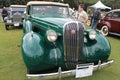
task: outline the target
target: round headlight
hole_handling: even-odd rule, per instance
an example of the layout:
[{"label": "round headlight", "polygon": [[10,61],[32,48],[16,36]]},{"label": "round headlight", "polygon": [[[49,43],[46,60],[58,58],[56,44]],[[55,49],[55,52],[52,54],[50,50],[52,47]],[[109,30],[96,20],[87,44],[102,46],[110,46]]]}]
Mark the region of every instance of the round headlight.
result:
[{"label": "round headlight", "polygon": [[89,33],[89,37],[92,41],[93,40],[96,38],[96,32],[93,30],[92,29]]},{"label": "round headlight", "polygon": [[57,40],[57,36],[56,32],[52,30],[48,30],[47,33],[47,37],[48,41],[53,42]]}]

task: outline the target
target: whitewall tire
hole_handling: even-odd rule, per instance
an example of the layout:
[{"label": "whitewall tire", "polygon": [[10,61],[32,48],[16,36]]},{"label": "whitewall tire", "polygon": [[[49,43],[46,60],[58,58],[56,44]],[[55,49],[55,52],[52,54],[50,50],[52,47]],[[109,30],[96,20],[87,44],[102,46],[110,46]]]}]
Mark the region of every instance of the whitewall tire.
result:
[{"label": "whitewall tire", "polygon": [[107,36],[109,32],[108,27],[104,25],[103,27],[102,25],[101,32],[104,36]]}]

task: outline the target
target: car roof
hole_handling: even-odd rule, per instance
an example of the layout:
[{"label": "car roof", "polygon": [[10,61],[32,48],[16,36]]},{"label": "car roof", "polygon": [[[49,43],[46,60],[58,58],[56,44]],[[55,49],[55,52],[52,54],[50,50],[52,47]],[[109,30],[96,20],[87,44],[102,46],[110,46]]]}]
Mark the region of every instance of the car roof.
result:
[{"label": "car roof", "polygon": [[120,11],[120,9],[114,9],[109,12],[113,12]]},{"label": "car roof", "polygon": [[27,6],[25,5],[10,5],[10,7],[23,7],[23,8]]},{"label": "car roof", "polygon": [[66,6],[70,6],[68,4],[58,3],[60,2],[55,2],[43,1],[31,1],[27,3],[27,6],[32,5],[45,4],[50,4],[55,5]]}]

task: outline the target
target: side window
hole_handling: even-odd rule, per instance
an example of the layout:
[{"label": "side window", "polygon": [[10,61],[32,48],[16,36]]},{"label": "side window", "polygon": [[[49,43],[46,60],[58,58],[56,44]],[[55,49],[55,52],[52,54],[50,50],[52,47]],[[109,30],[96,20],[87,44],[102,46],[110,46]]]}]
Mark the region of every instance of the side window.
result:
[{"label": "side window", "polygon": [[109,13],[105,16],[108,17],[112,17],[112,13]]},{"label": "side window", "polygon": [[113,18],[120,18],[120,12],[114,12],[113,14]]}]

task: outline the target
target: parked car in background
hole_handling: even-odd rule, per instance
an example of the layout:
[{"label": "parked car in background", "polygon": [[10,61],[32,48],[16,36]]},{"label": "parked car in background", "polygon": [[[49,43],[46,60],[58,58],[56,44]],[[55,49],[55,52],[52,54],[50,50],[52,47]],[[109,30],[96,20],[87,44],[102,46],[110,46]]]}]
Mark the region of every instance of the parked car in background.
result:
[{"label": "parked car in background", "polygon": [[106,14],[106,15],[100,22],[97,27],[97,29],[99,29],[100,30],[102,34],[106,36],[106,35],[111,34],[115,35],[120,36],[120,9],[114,9],[116,10],[112,10]]},{"label": "parked car in background", "polygon": [[[23,22],[23,32],[24,32],[21,43],[21,47],[23,59],[27,69],[27,75],[29,78],[32,77],[42,77],[42,79],[46,77],[47,78],[52,78],[56,77],[60,75],[65,76],[72,75],[76,75],[77,71],[82,70],[84,71],[82,73],[80,72],[81,73],[79,74],[91,73],[84,76],[85,77],[91,75],[92,75],[92,71],[108,66],[113,63],[113,60],[108,59],[110,55],[111,51],[110,43],[109,42],[98,30],[86,29],[84,24],[74,19],[71,19],[70,16],[69,10],[69,6],[70,5],[61,3],[55,2],[35,1],[31,1],[27,3],[25,18]],[[90,65],[91,66],[93,67],[91,69]],[[81,77],[80,75],[77,77]],[[83,65],[85,66],[80,66]]]},{"label": "parked car in background", "polygon": [[8,14],[7,17],[4,18],[5,27],[6,31],[7,29],[8,31],[10,26],[16,27],[20,28],[18,27],[22,27],[23,20],[24,18],[24,14],[26,7],[25,5],[11,5],[8,10]]}]

